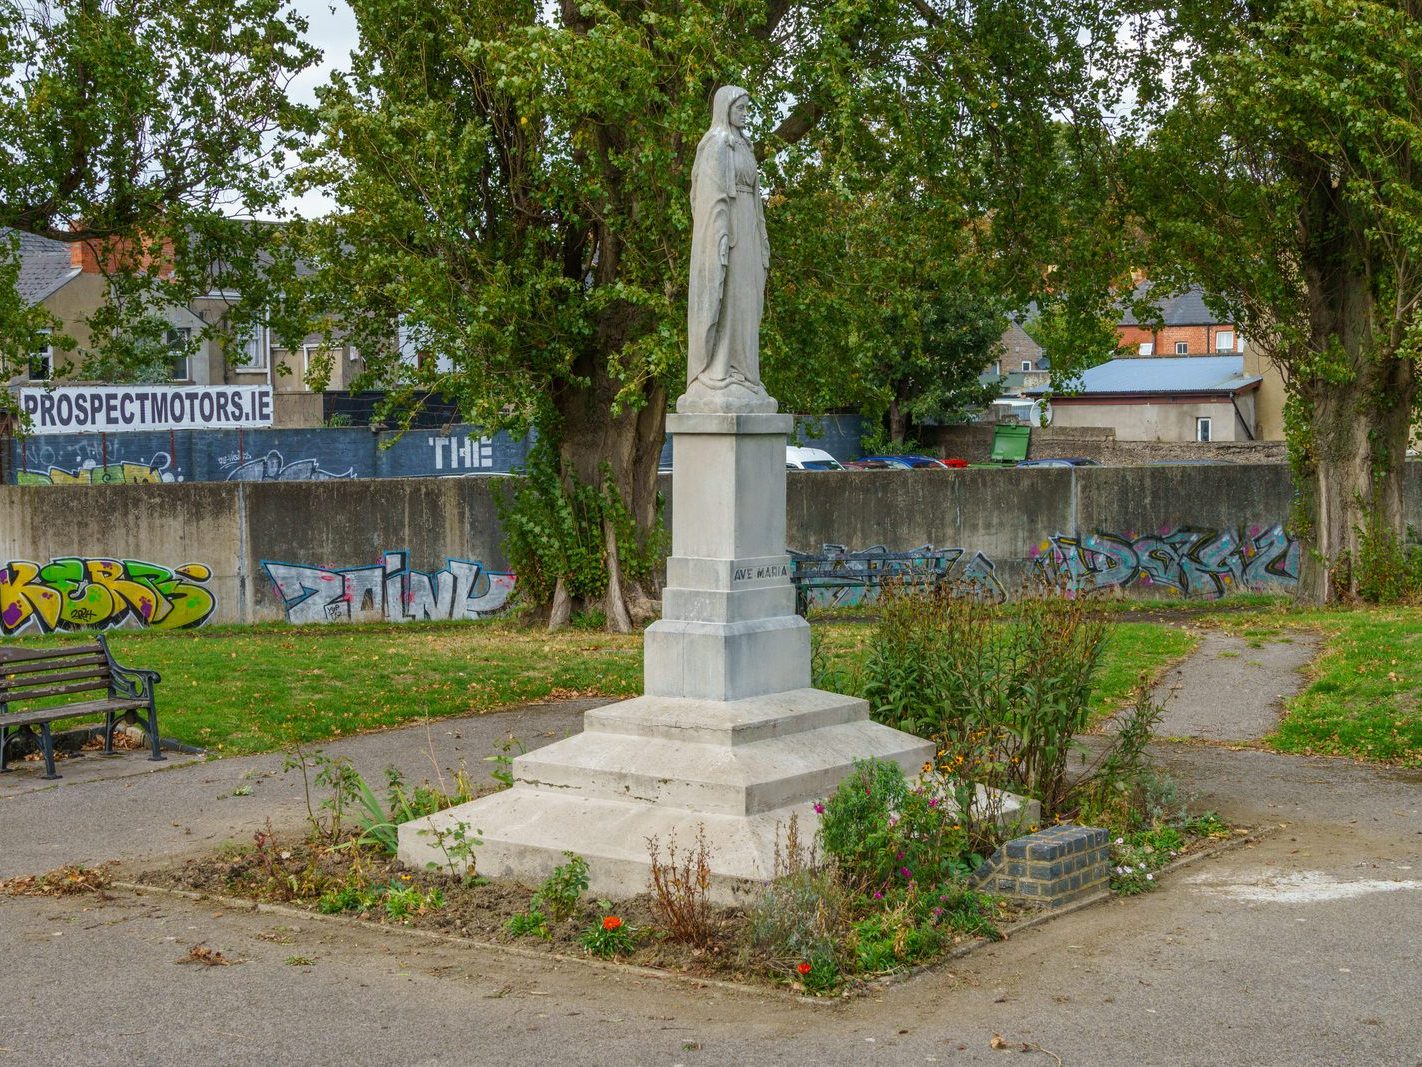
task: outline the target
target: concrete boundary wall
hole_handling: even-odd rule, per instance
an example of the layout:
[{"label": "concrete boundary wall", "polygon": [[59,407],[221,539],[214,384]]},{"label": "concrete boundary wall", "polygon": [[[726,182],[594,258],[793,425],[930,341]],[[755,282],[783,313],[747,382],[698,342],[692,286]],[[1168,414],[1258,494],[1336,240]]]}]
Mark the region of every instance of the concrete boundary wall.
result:
[{"label": "concrete boundary wall", "polygon": [[[74,486],[0,486],[0,620],[5,634],[94,626],[180,626],[281,620],[320,621],[469,617],[497,611],[512,588],[493,496],[512,486],[507,478],[409,478],[381,480]],[[850,550],[962,549],[961,566],[1006,593],[1024,574],[1045,568],[1083,589],[1216,595],[1242,585],[1287,587],[1298,570],[1298,547],[1287,531],[1292,489],[1283,465],[1219,466],[818,473],[792,471],[788,480],[788,548],[815,554],[829,543]],[[1408,467],[1407,521],[1422,528],[1422,463]]]}]

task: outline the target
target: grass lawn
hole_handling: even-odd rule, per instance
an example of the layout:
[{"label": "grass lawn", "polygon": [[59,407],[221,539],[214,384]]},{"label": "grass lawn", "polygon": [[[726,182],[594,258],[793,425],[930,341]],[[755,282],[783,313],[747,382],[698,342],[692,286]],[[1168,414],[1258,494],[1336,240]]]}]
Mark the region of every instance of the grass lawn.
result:
[{"label": "grass lawn", "polygon": [[[220,755],[249,754],[432,718],[475,714],[521,703],[578,696],[626,697],[642,692],[642,637],[568,630],[555,635],[488,622],[453,623],[223,627],[178,632],[117,630],[109,633],[110,647],[119,663],[159,670],[164,680],[157,690],[162,734]],[[1179,628],[1151,623],[1114,623],[1093,707],[1098,714],[1113,710],[1125,700],[1141,670],[1155,675],[1194,646],[1194,637]],[[873,629],[868,623],[816,627],[847,692],[854,692],[855,669]],[[19,639],[26,645],[72,644],[83,637],[71,635]]]},{"label": "grass lawn", "polygon": [[1250,640],[1265,641],[1299,629],[1315,630],[1324,636],[1324,651],[1310,669],[1311,684],[1285,704],[1285,718],[1265,742],[1280,752],[1333,755],[1422,767],[1422,609],[1398,607],[1300,611],[1295,610],[1223,615],[1205,621]]},{"label": "grass lawn", "polygon": [[[641,692],[641,637],[580,631],[556,634],[517,630],[486,622],[452,623],[226,627],[177,632],[116,630],[109,634],[110,649],[120,663],[159,670],[164,679],[157,689],[161,733],[223,756],[265,751],[423,719],[473,714],[512,704],[585,695],[628,696]],[[71,644],[82,636],[23,640],[26,645]]]}]

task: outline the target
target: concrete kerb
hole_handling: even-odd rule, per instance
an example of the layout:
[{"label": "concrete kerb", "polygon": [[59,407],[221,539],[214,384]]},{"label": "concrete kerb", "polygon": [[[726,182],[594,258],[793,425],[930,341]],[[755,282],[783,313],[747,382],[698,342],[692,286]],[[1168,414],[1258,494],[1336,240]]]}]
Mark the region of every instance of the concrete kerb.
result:
[{"label": "concrete kerb", "polygon": [[[948,964],[998,942],[982,937],[960,944],[937,959],[890,974],[863,980],[859,985],[833,997],[815,997],[771,986],[759,986],[565,954],[540,952],[496,942],[483,941],[435,931],[372,923],[353,917],[326,914],[273,903],[136,882],[116,881],[109,886],[138,896],[157,895],[197,902],[211,902],[229,910],[266,914],[339,928],[377,931],[418,940],[497,953],[512,958],[563,963],[697,988],[709,988],[742,996],[775,999],[823,1007],[892,988],[943,969]],[[1164,877],[1190,865],[1257,842],[1285,828],[1286,823],[1257,829],[1178,859],[1157,873]],[[1051,910],[1043,911],[1003,929],[1002,942],[1031,929],[1074,914],[1113,898],[1108,890]]]}]

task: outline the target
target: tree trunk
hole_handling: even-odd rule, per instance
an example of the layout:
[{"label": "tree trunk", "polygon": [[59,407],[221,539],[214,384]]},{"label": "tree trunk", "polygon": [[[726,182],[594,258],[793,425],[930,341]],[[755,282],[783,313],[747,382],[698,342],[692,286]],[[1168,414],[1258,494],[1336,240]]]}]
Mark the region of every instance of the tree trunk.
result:
[{"label": "tree trunk", "polygon": [[1357,593],[1356,565],[1345,569],[1340,583],[1338,565],[1344,558],[1356,564],[1360,557],[1362,531],[1371,525],[1402,540],[1405,534],[1403,511],[1404,460],[1408,437],[1411,393],[1394,404],[1380,405],[1370,399],[1371,387],[1358,382],[1347,386],[1333,385],[1314,403],[1311,423],[1312,465],[1306,472],[1312,522],[1302,558],[1299,591],[1300,600],[1319,605],[1351,597]]},{"label": "tree trunk", "polygon": [[908,426],[908,416],[903,410],[897,398],[892,398],[889,403],[888,412],[890,442],[895,445],[902,445],[906,439]]},{"label": "tree trunk", "polygon": [[[656,521],[657,472],[664,438],[667,395],[660,383],[646,382],[641,393],[646,402],[638,409],[609,415],[619,384],[608,375],[605,361],[591,357],[575,370],[589,382],[586,388],[565,388],[554,398],[560,419],[560,465],[566,489],[576,480],[585,485],[610,486],[634,520],[639,549],[645,546]],[[628,546],[618,544],[614,524],[605,517],[601,528],[610,578],[602,605],[609,631],[629,632],[635,622],[645,621],[650,612],[651,597],[638,579],[627,574],[625,563]]]},{"label": "tree trunk", "polygon": [[[1400,545],[1406,537],[1403,504],[1404,466],[1418,384],[1412,359],[1399,355],[1400,332],[1375,329],[1379,311],[1369,278],[1350,249],[1319,244],[1328,255],[1315,261],[1308,278],[1311,306],[1311,342],[1316,360],[1335,371],[1298,384],[1297,388],[1309,411],[1308,436],[1294,472],[1305,512],[1304,540],[1298,596],[1304,602],[1320,605],[1355,596],[1363,530],[1371,528],[1396,538]],[[1353,565],[1339,570],[1344,559]]]}]

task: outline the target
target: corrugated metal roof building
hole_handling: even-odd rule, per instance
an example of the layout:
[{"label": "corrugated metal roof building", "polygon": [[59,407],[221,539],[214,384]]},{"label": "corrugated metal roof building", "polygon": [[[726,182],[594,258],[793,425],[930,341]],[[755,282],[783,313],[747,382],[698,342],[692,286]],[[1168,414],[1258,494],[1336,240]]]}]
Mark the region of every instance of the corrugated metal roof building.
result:
[{"label": "corrugated metal roof building", "polygon": [[[1262,378],[1245,374],[1242,355],[1187,357],[1119,358],[1085,371],[1063,391],[1052,396],[1053,426],[1114,428],[1117,440],[1180,441],[1248,441],[1257,439],[1256,394]],[[1048,390],[1028,390],[1028,395],[1041,395]]]}]

